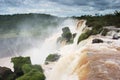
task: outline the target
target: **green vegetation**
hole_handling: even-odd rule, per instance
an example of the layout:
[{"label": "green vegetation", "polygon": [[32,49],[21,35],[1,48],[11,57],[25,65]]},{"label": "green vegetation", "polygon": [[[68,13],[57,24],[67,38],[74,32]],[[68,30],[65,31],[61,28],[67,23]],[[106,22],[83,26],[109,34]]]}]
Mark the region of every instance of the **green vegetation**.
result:
[{"label": "green vegetation", "polygon": [[78,43],[83,40],[88,38],[90,35],[94,35],[98,34],[102,32],[102,35],[105,36],[107,34],[108,30],[103,28],[103,27],[108,26],[114,26],[118,28],[120,28],[120,12],[119,11],[115,11],[114,14],[100,15],[95,16],[87,15],[79,17],[74,17],[72,18],[79,19],[83,19],[87,20],[87,23],[85,23],[89,26],[87,27],[92,27],[92,30],[91,31],[87,31],[87,32],[81,34],[79,38]]},{"label": "green vegetation", "polygon": [[12,61],[14,65],[14,70],[17,76],[18,77],[24,74],[22,70],[22,66],[25,64],[31,64],[30,57],[23,57],[19,56],[21,57],[15,57],[11,59],[11,63]]},{"label": "green vegetation", "polygon": [[73,43],[73,41],[76,35],[76,33],[72,34],[69,28],[70,27],[64,27],[63,29],[62,27],[62,32],[63,32],[61,36],[61,37],[58,38],[58,42],[62,43],[60,42],[65,41],[66,41],[67,44],[69,44]]},{"label": "green vegetation", "polygon": [[108,29],[104,29],[101,35],[104,36],[106,36],[109,30]]},{"label": "green vegetation", "polygon": [[[29,14],[22,14],[6,15],[0,15],[0,36],[3,37],[18,37],[18,35],[23,36],[23,37],[26,36],[31,36],[36,37],[41,35],[42,34],[48,34],[48,33],[44,31],[50,27],[53,28],[57,27],[58,24],[63,22],[64,20],[64,18],[60,18],[60,17],[53,16],[46,14],[35,14],[31,13]],[[31,33],[30,35],[26,35],[26,33]],[[22,33],[21,35],[21,31],[23,31]]]},{"label": "green vegetation", "polygon": [[94,28],[93,26],[91,33],[92,31],[92,35],[100,34],[99,33],[103,30],[103,26],[100,24],[96,24],[95,26],[94,24]]},{"label": "green vegetation", "polygon": [[22,70],[24,73],[25,74],[29,72],[34,69],[38,71],[43,72],[43,70],[41,66],[39,65],[33,65],[29,64],[25,64],[22,66]]},{"label": "green vegetation", "polygon": [[72,37],[72,34],[69,28],[70,27],[64,27],[63,29],[62,27],[63,34],[62,32],[62,37],[66,40],[68,41],[66,42],[70,42],[70,41]]},{"label": "green vegetation", "polygon": [[81,42],[81,41],[86,39],[91,35],[95,35],[100,33],[103,29],[103,27],[101,25],[97,24],[98,25],[94,25],[96,26],[91,29],[93,30],[88,30],[84,33],[83,33],[80,35],[77,43]]},{"label": "green vegetation", "polygon": [[[32,65],[31,62],[30,57],[23,57],[19,56],[21,57],[15,57],[10,60],[14,63],[14,71],[15,69],[14,73],[16,74],[16,80],[45,80],[45,75],[44,75],[42,67],[39,65]],[[8,80],[10,79],[5,79]]]},{"label": "green vegetation", "polygon": [[45,76],[43,72],[43,70],[41,66],[39,65],[32,65],[31,62],[30,57],[23,57],[19,56],[21,57],[15,57],[11,59],[11,63],[12,61],[14,65],[14,72],[11,71],[11,69],[4,67],[0,67],[0,80],[45,80],[46,77]]},{"label": "green vegetation", "polygon": [[81,42],[81,41],[86,39],[92,34],[92,30],[88,30],[84,33],[83,33],[80,35],[77,43]]},{"label": "green vegetation", "polygon": [[45,77],[43,73],[35,69],[32,70],[24,75],[20,77],[17,79],[15,80],[45,80]]},{"label": "green vegetation", "polygon": [[[38,27],[38,25],[44,27],[42,28],[47,28],[49,26],[57,26],[58,22],[60,22],[64,20],[66,18],[59,18],[54,16],[42,14],[18,14],[14,15],[0,15],[0,34],[2,34],[7,33],[12,31],[16,34],[18,34],[19,30],[18,25],[21,24],[27,23],[27,26],[30,27]],[[44,75],[42,67],[39,65],[32,65],[31,62],[30,57],[15,57],[11,59],[11,63],[12,61],[14,65],[14,72],[13,72],[9,69],[5,68],[1,68],[0,73],[0,80],[45,80],[45,75]],[[78,43],[82,41],[83,40],[87,39],[90,35],[94,35],[98,34],[102,32],[102,35],[105,36],[107,34],[108,30],[103,28],[105,27],[103,26],[114,26],[118,28],[120,28],[120,12],[118,11],[117,10],[114,14],[100,15],[95,16],[87,15],[79,17],[72,17],[75,19],[83,19],[87,20],[87,23],[88,27],[92,27],[92,30],[88,30],[80,35],[79,38]],[[69,28],[67,27],[66,27],[62,29],[63,33],[62,33],[61,37],[59,37],[60,42],[66,40],[67,43],[72,43],[74,38],[75,38],[76,34],[72,34]],[[46,58],[45,63],[57,61],[60,57],[60,55],[56,54],[51,54]],[[94,42],[92,43],[99,43],[104,41],[97,39],[96,39],[92,41]],[[38,31],[38,33],[33,34],[35,35],[42,32],[39,31],[39,29],[37,29]],[[33,33],[35,32],[37,31],[33,31]],[[17,32],[14,32],[15,31]]]},{"label": "green vegetation", "polygon": [[93,27],[99,23],[100,25],[104,27],[105,26],[111,26],[120,27],[120,11],[115,11],[114,14],[98,15],[94,16],[89,15],[85,15],[80,17],[74,17],[72,18],[79,19],[86,19],[87,20],[87,24],[89,27]]},{"label": "green vegetation", "polygon": [[48,64],[48,62],[52,62],[57,61],[60,57],[60,55],[56,54],[49,54],[45,61],[45,64]]}]

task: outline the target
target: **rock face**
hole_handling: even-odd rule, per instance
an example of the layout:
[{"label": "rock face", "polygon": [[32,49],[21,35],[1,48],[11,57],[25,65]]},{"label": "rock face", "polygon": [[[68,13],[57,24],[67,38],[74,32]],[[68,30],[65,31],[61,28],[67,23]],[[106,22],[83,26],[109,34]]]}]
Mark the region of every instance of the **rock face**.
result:
[{"label": "rock face", "polygon": [[67,42],[69,42],[72,37],[72,35],[69,28],[67,27],[66,27],[62,29],[63,33],[62,32],[62,37],[66,39]]},{"label": "rock face", "polygon": [[34,69],[29,72],[25,74],[17,79],[15,80],[45,80],[45,76],[42,72],[38,71],[35,69]]},{"label": "rock face", "polygon": [[[14,73],[16,74],[16,78],[15,76],[16,79],[14,80],[46,80],[44,79],[46,78],[43,72],[43,70],[41,66],[39,65],[32,65],[31,62],[30,57],[23,57],[19,56],[21,57],[16,57],[12,58],[11,62],[12,61],[14,65]],[[4,80],[13,80],[15,79],[6,79]]]},{"label": "rock face", "polygon": [[76,35],[76,33],[74,33],[72,34],[69,28],[70,27],[66,27],[62,28],[62,33],[60,37],[58,38],[57,42],[64,43],[66,44],[73,43],[73,41]]},{"label": "rock face", "polygon": [[99,39],[94,39],[93,38],[92,43],[103,43],[103,40]]},{"label": "rock face", "polygon": [[4,67],[0,67],[0,80],[15,80],[15,75],[11,70],[11,69]]},{"label": "rock face", "polygon": [[114,34],[113,37],[113,39],[119,39],[120,37],[120,35],[116,34]]}]

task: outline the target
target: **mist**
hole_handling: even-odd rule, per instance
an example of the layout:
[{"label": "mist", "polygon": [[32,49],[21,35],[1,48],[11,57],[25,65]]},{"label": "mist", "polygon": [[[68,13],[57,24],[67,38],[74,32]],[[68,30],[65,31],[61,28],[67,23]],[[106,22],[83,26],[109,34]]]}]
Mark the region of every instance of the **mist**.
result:
[{"label": "mist", "polygon": [[72,19],[64,19],[59,18],[49,19],[40,19],[36,16],[34,16],[34,19],[28,18],[24,20],[20,21],[17,24],[15,28],[12,28],[6,32],[6,30],[4,33],[4,29],[2,30],[3,34],[0,37],[0,45],[1,43],[0,50],[1,50],[0,55],[1,60],[8,62],[6,63],[0,62],[1,67],[2,66],[6,66],[10,68],[12,68],[12,64],[10,62],[11,57],[20,56],[30,56],[31,60],[33,64],[44,64],[45,58],[50,54],[55,53],[59,53],[60,45],[59,47],[56,43],[58,37],[61,36],[62,30],[62,28],[67,26],[71,28],[72,31],[70,32],[74,32],[75,21]]}]

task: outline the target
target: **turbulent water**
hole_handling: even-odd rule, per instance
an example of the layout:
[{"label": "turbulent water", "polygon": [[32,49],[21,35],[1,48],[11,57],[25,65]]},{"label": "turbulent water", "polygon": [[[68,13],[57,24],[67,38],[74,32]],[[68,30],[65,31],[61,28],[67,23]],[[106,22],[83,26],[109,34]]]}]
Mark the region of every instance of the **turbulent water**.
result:
[{"label": "turbulent water", "polygon": [[[11,37],[7,38],[5,37],[0,38],[0,66],[6,66],[12,68],[12,64],[10,62],[10,58],[14,56],[30,56],[33,64],[42,64],[44,71],[44,72],[46,76],[46,80],[118,80],[120,79],[119,74],[120,76],[120,54],[119,56],[120,48],[120,41],[111,39],[112,38],[108,36],[106,37],[99,35],[90,36],[88,39],[82,41],[78,44],[77,44],[79,36],[82,33],[88,29],[88,28],[86,25],[86,20],[79,20],[67,19],[62,23],[57,26],[59,27],[46,29],[46,34],[40,35],[36,37],[32,36],[16,37]],[[62,33],[62,28],[68,26],[70,29],[72,33],[77,33],[77,34],[72,44],[62,44],[62,46],[59,44],[57,42],[58,37],[60,37]],[[60,59],[56,62],[51,63],[47,65],[44,65],[45,58],[52,53],[58,53],[61,55]],[[103,40],[105,42],[103,43],[92,44],[92,40],[98,38],[99,38]],[[27,33],[21,33],[23,35]],[[30,35],[30,33],[27,34]]]},{"label": "turbulent water", "polygon": [[[65,46],[60,48],[60,52],[62,56],[59,61],[51,65],[49,65],[45,68],[46,72],[47,80],[118,80],[120,79],[119,74],[120,76],[120,45],[120,41],[118,40],[114,40],[110,37],[112,36],[106,36],[104,37],[100,35],[96,35],[92,36],[87,39],[83,41],[78,44],[76,44],[77,40],[78,40],[78,36],[87,29],[87,26],[85,25],[86,21],[84,20],[80,20],[79,22],[78,20],[77,26],[74,26],[75,30],[76,28],[77,35],[75,38],[74,43],[69,45],[65,45]],[[99,43],[93,44],[92,41],[93,39],[97,39],[97,38],[102,40],[105,42],[103,43]],[[51,69],[52,67],[52,71]]]},{"label": "turbulent water", "polygon": [[78,76],[77,76],[75,72],[75,74],[73,73],[74,69],[77,64],[78,55],[76,55],[76,51],[78,51],[80,49],[77,44],[78,39],[80,35],[83,31],[83,29],[87,26],[85,25],[86,21],[85,20],[81,20],[79,21],[75,21],[77,22],[76,25],[73,26],[75,34],[76,32],[77,34],[74,40],[74,43],[69,45],[65,45],[65,46],[60,48],[60,53],[62,56],[58,62],[57,62],[53,68],[54,69],[50,71],[51,73],[50,75],[48,72],[47,76],[48,76],[47,80],[54,80],[52,79],[57,80],[67,80],[65,79],[70,80],[78,80]]}]

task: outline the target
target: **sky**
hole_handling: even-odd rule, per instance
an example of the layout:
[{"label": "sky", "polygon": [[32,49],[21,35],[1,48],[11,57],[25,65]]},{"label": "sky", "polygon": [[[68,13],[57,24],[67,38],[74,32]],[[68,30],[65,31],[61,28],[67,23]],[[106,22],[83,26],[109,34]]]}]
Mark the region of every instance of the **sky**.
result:
[{"label": "sky", "polygon": [[103,14],[107,14],[112,13],[116,10],[120,11],[120,0],[0,0],[0,14],[4,15],[5,14],[15,14],[32,13],[42,13],[49,14],[57,16],[77,16],[86,15]]}]

